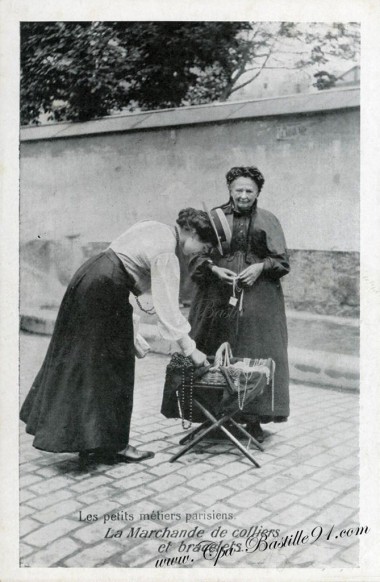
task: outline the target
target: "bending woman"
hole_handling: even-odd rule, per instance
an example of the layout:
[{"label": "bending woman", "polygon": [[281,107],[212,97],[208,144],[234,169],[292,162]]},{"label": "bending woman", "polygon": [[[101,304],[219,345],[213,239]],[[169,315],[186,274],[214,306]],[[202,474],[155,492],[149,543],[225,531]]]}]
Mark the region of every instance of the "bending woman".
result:
[{"label": "bending woman", "polygon": [[[257,401],[256,414],[248,418],[247,430],[262,443],[264,435],[259,422],[284,422],[289,414],[289,378],[287,348],[287,328],[283,295],[280,280],[290,270],[284,235],[278,219],[270,212],[256,206],[265,178],[256,167],[233,167],[226,176],[229,193],[229,201],[217,209],[219,213],[218,225],[221,229],[225,225],[223,248],[213,250],[210,256],[198,256],[190,261],[191,276],[197,284],[197,291],[192,304],[189,319],[192,329],[191,334],[199,348],[210,355],[215,353],[221,343],[229,341],[235,356],[255,359],[272,358],[276,364],[274,388],[274,410],[272,410],[272,398],[269,390]],[[233,281],[237,275],[237,284],[234,290]]]},{"label": "bending woman", "polygon": [[130,291],[137,296],[150,289],[162,337],[177,342],[183,354],[190,357],[196,366],[202,365],[207,357],[196,348],[194,340],[189,337],[190,325],[180,312],[178,301],[180,268],[176,253],[180,246],[184,255],[208,251],[216,240],[207,213],[190,208],[179,212],[176,227],[153,221],[142,221],[133,226],[111,244],[106,251],[90,259],[76,272],[67,289],[60,307],[54,331],[44,362],[22,407],[20,417],[26,424],[26,431],[34,436],[33,447],[52,452],[78,452],[85,457],[92,453],[113,458],[121,454],[125,461],[138,461],[154,456],[151,452],[137,450],[128,443],[133,402],[135,357],[132,313],[129,297]]}]

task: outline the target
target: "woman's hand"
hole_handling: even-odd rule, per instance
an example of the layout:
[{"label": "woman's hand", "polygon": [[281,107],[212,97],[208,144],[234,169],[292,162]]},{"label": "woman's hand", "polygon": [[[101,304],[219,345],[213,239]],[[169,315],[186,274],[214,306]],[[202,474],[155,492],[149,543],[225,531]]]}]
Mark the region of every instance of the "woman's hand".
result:
[{"label": "woman's hand", "polygon": [[191,359],[195,367],[200,367],[204,365],[208,365],[207,358],[207,357],[204,353],[197,349],[195,349],[190,356]]},{"label": "woman's hand", "polygon": [[233,281],[236,276],[236,273],[226,268],[215,266],[213,266],[211,270],[220,280],[224,282],[232,285]]},{"label": "woman's hand", "polygon": [[261,274],[263,270],[264,263],[255,263],[257,264],[250,265],[239,274],[238,281],[243,283],[245,285],[252,286]]}]

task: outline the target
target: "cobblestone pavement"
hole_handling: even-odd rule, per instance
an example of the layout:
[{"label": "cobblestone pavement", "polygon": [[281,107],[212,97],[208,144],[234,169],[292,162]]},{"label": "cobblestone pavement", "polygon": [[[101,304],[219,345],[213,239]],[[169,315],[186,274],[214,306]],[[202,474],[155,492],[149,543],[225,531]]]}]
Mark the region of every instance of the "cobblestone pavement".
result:
[{"label": "cobblestone pavement", "polygon": [[[310,567],[349,568],[359,565],[359,540],[366,536],[364,530],[359,536],[359,517],[358,434],[359,400],[357,394],[337,392],[304,385],[292,385],[291,390],[291,417],[286,424],[266,425],[265,452],[253,451],[262,468],[256,468],[233,447],[223,441],[204,442],[175,462],[167,461],[178,449],[178,441],[183,435],[181,420],[166,420],[160,413],[164,373],[168,358],[158,355],[151,355],[137,363],[134,413],[132,420],[131,443],[156,452],[156,457],[143,463],[92,466],[86,470],[80,469],[76,455],[45,453],[32,448],[32,436],[25,434],[22,423],[20,441],[20,562],[23,567],[166,567],[172,565],[186,567]],[[48,338],[24,335],[21,339],[21,400],[25,396],[46,351]],[[256,532],[272,530],[257,550]],[[216,543],[204,553],[206,541]]]}]

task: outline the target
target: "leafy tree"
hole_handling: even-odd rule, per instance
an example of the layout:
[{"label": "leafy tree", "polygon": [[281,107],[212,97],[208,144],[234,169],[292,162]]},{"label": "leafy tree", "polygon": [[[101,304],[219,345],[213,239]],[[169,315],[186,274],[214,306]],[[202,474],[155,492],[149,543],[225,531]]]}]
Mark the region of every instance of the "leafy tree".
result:
[{"label": "leafy tree", "polygon": [[[189,104],[210,102],[210,94],[214,99],[223,101],[229,98],[233,93],[254,82],[264,69],[313,69],[312,73],[321,67],[335,67],[338,62],[356,60],[360,50],[360,26],[356,23],[298,23],[290,22],[274,23],[251,22],[248,29],[239,32],[237,44],[229,49],[229,58],[227,64],[216,63],[200,73],[196,84],[190,88],[188,94]],[[331,86],[334,86],[334,74],[324,71],[330,78]]]},{"label": "leafy tree", "polygon": [[146,109],[179,106],[187,93],[188,87],[196,82],[197,76],[195,69],[200,71],[217,62],[227,62],[229,47],[237,43],[236,37],[239,31],[247,27],[247,23],[133,22],[46,22],[40,23],[23,23],[21,27],[21,122],[38,121],[41,112],[49,113],[54,120],[68,119],[81,121],[105,115],[119,109],[137,106]]},{"label": "leafy tree", "polygon": [[318,90],[324,90],[332,88],[335,86],[337,79],[336,75],[331,74],[326,71],[320,71],[316,73],[315,72],[314,76],[316,80],[313,84]]},{"label": "leafy tree", "polygon": [[[155,109],[224,100],[240,88],[255,80],[264,68],[283,68],[294,52],[292,67],[306,67],[316,63],[326,66],[330,57],[351,58],[358,53],[359,34],[357,25],[325,25],[325,30],[313,23],[308,26],[292,23],[229,22],[26,22],[21,24],[21,124],[37,123],[42,113],[49,114],[50,119],[82,121],[106,115],[125,108]],[[286,56],[285,64],[279,58]]]}]

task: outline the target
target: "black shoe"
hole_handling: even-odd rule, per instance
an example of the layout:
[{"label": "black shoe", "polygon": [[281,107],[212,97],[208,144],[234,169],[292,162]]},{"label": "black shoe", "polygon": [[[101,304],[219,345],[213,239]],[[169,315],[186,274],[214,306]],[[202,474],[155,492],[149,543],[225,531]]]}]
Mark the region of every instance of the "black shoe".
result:
[{"label": "black shoe", "polygon": [[95,450],[97,451],[83,451],[79,453],[79,467],[84,470],[93,468],[100,464],[112,465],[116,463],[116,455],[111,453],[108,451]]},{"label": "black shoe", "polygon": [[117,463],[118,461],[117,457],[117,453],[111,450],[99,450],[94,453],[92,457],[95,463],[98,464],[113,465]]},{"label": "black shoe", "polygon": [[95,464],[94,459],[90,452],[84,451],[83,452],[79,452],[79,467],[82,469],[88,468],[93,465]]},{"label": "black shoe", "polygon": [[142,451],[137,449],[131,445],[128,445],[126,449],[122,451],[117,454],[117,458],[120,462],[129,463],[133,463],[142,461],[153,458],[155,455],[155,453],[151,451]]},{"label": "black shoe", "polygon": [[258,442],[261,443],[263,442],[265,438],[264,433],[258,421],[256,421],[256,422],[248,424],[247,425],[246,429],[249,434]]}]

